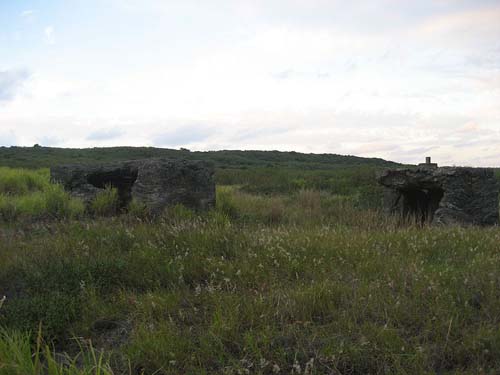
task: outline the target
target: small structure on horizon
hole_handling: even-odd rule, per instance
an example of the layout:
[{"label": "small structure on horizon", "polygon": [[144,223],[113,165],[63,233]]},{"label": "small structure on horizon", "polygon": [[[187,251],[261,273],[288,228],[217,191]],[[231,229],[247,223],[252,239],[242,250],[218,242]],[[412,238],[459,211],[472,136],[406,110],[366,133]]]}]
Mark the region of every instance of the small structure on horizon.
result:
[{"label": "small structure on horizon", "polygon": [[425,158],[425,163],[421,163],[417,166],[421,167],[436,168],[438,167],[438,164],[436,163],[432,163],[431,160],[431,156],[430,158],[429,156]]},{"label": "small structure on horizon", "polygon": [[132,200],[144,205],[152,214],[161,212],[165,207],[180,204],[193,209],[207,209],[215,206],[215,191],[214,168],[213,163],[202,161],[174,160],[166,159],[146,159],[111,163],[96,165],[64,165],[52,167],[50,171],[52,181],[61,183],[73,196],[81,198],[88,207],[96,195],[108,186],[116,188],[118,193],[120,208],[125,209]]},{"label": "small structure on horizon", "polygon": [[379,183],[385,187],[384,202],[384,207],[387,212],[405,217],[414,218],[418,223],[492,225],[498,224],[499,218],[499,186],[492,169],[482,168],[456,167],[438,167],[436,163],[431,163],[431,157],[426,157],[426,163],[419,164],[416,168],[402,168],[386,170],[378,178]]}]

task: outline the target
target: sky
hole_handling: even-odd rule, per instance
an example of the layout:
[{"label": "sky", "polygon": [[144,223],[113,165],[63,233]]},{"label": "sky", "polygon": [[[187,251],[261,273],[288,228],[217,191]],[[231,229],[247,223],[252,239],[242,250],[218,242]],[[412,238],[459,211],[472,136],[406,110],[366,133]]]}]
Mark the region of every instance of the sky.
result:
[{"label": "sky", "polygon": [[0,145],[72,147],[98,147],[124,145],[187,148],[194,150],[251,149],[345,154],[381,158],[408,163],[417,163],[430,156],[441,165],[500,166],[500,0],[209,0],[0,0]]}]

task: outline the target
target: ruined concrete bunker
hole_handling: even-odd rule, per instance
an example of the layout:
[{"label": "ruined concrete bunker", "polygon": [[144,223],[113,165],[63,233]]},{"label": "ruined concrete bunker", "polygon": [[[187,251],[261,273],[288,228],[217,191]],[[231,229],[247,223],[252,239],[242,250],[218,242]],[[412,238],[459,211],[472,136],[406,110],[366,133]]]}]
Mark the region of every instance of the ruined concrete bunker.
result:
[{"label": "ruined concrete bunker", "polygon": [[69,164],[51,167],[51,180],[62,184],[66,190],[70,192],[72,196],[80,198],[89,206],[97,194],[109,186],[117,189],[120,208],[125,209],[132,200],[142,204],[153,213],[161,212],[165,207],[181,204],[189,208],[204,210],[215,206],[215,191],[214,168],[213,164],[205,161],[197,161],[162,159],[146,159],[94,165]]},{"label": "ruined concrete bunker", "polygon": [[378,178],[379,183],[385,187],[384,206],[386,212],[414,220],[418,223],[491,225],[498,224],[499,216],[499,186],[492,170],[483,168],[453,167],[439,167],[428,160],[426,164],[422,164],[415,168],[403,168],[386,170]]}]

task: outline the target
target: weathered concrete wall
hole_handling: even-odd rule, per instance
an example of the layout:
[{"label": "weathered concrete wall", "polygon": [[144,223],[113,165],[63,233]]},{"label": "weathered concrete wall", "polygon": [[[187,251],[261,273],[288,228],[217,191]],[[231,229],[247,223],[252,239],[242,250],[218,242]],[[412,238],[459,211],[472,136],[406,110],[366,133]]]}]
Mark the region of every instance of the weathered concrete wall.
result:
[{"label": "weathered concrete wall", "polygon": [[214,167],[212,163],[200,161],[184,161],[159,159],[161,160],[148,160],[142,163],[138,169],[137,179],[133,185],[132,190],[132,196],[154,210],[160,210],[164,207],[180,203],[190,208],[201,209],[207,209],[215,206],[215,190]]},{"label": "weathered concrete wall", "polygon": [[498,223],[499,217],[499,187],[492,170],[477,168],[449,167],[433,168],[422,167],[413,169],[399,169],[387,170],[379,176],[379,183],[386,187],[385,207],[388,212],[404,215],[416,214],[420,220],[440,224],[461,224],[494,225]]},{"label": "weathered concrete wall", "polygon": [[121,204],[124,208],[132,199],[144,204],[152,213],[158,213],[166,207],[177,204],[181,204],[194,209],[207,209],[215,205],[215,191],[214,166],[210,162],[162,159],[148,159],[144,160],[119,162],[97,165],[62,165],[51,168],[51,179],[62,184],[72,195],[81,198],[88,204],[95,198],[96,194],[109,185],[116,187],[119,193]]}]

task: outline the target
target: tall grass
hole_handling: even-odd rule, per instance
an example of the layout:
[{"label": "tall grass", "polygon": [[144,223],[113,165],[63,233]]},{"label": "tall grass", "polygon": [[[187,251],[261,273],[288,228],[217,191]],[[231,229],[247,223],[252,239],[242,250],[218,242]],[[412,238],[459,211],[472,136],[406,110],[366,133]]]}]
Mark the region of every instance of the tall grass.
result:
[{"label": "tall grass", "polygon": [[108,185],[103,190],[98,193],[92,201],[90,207],[92,212],[97,215],[104,216],[116,215],[119,211],[120,198],[119,200],[118,190],[110,185]]},{"label": "tall grass", "polygon": [[26,219],[61,218],[74,218],[83,215],[85,208],[83,202],[78,199],[70,197],[61,186],[48,184],[43,191],[37,191],[30,194],[15,196],[0,195],[0,219],[7,222],[14,221],[18,219]]},{"label": "tall grass", "polygon": [[0,265],[0,293],[8,295],[0,313],[0,325],[19,332],[34,331],[41,321],[44,331],[57,342],[59,352],[72,335],[89,337],[107,351],[118,350],[136,372],[165,374],[194,373],[270,373],[279,367],[281,373],[302,372],[308,366],[317,374],[346,373],[483,373],[500,371],[500,340],[497,315],[500,308],[498,246],[500,235],[498,228],[382,228],[366,223],[362,226],[272,224],[224,221],[212,214],[200,217],[179,211],[175,219],[146,223],[104,218],[91,222],[58,224],[35,235],[12,233],[2,244],[3,261]]},{"label": "tall grass", "polygon": [[70,197],[68,193],[64,191],[63,187],[57,184],[51,184],[49,180],[48,170],[39,170],[35,171],[4,168],[0,168],[0,219],[7,222],[19,219],[67,218],[74,218],[82,215],[84,211],[84,206],[82,201]]},{"label": "tall grass", "polygon": [[[16,226],[0,226],[0,296],[7,296],[0,309],[0,374],[78,374],[82,373],[193,374],[476,374],[500,374],[500,333],[498,329],[500,304],[499,228],[419,227],[384,216],[377,210],[364,208],[353,194],[344,195],[302,187],[289,194],[256,194],[230,186],[217,187],[217,209],[201,214],[180,206],[169,208],[159,220],[131,220],[131,214],[115,218],[86,216],[76,220],[57,221],[40,224],[19,222]],[[20,196],[4,196],[8,203],[27,196],[31,212],[46,203],[45,190]],[[74,348],[73,336],[95,345]],[[32,337],[41,325],[45,337]],[[114,202],[112,191],[103,202]],[[55,212],[65,205],[53,204]]]},{"label": "tall grass", "polygon": [[272,195],[268,196],[248,193],[241,190],[234,186],[217,186],[217,210],[227,215],[235,221],[245,223],[256,223],[298,225],[306,226],[319,224],[326,225],[366,227],[375,228],[396,228],[399,224],[397,218],[385,216],[379,210],[362,208],[358,206],[356,197],[332,194],[324,191],[317,191],[309,189],[302,189],[291,195]]},{"label": "tall grass", "polygon": [[46,218],[74,218],[82,215],[84,211],[84,206],[82,202],[74,198],[70,198],[64,191],[57,188],[51,188],[44,192],[39,192],[17,198],[0,196],[0,219],[7,222],[19,219],[25,219],[36,220]]},{"label": "tall grass", "polygon": [[48,176],[48,169],[32,170],[18,169],[14,169],[6,167],[0,167],[0,195],[22,195],[36,191],[42,191],[49,185]]},{"label": "tall grass", "polygon": [[56,353],[48,344],[44,343],[40,331],[35,339],[34,345],[30,334],[13,331],[10,332],[5,329],[0,327],[0,374],[5,375],[113,375],[114,373],[109,364],[108,360],[103,353],[98,353],[91,343],[79,343],[79,352],[73,356],[65,354]]}]

